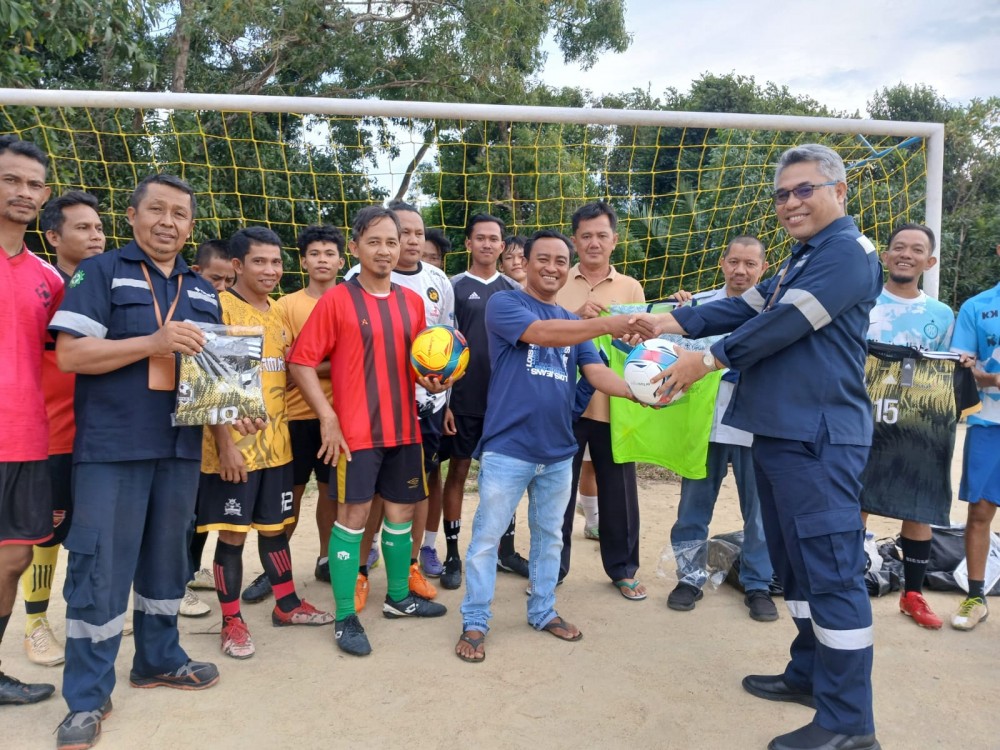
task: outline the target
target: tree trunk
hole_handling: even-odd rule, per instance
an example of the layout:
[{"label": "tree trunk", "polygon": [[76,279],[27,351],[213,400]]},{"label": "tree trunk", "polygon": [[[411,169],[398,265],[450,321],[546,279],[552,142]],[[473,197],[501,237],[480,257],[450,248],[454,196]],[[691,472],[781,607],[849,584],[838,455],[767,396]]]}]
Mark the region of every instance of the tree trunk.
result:
[{"label": "tree trunk", "polygon": [[180,7],[175,28],[173,46],[176,51],[171,88],[171,92],[182,93],[186,91],[186,72],[189,64],[190,44],[190,28],[193,0],[179,0]]},{"label": "tree trunk", "polygon": [[431,146],[432,132],[428,131],[425,135],[424,141],[413,158],[407,166],[401,184],[395,195],[393,200],[402,201],[409,189],[412,179],[412,175],[424,157]]}]

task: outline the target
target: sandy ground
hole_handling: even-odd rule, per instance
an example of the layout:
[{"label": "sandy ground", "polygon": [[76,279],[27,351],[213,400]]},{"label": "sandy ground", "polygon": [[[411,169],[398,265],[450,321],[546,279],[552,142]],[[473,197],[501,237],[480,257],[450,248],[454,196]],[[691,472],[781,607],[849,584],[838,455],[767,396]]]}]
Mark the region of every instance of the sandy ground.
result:
[{"label": "sandy ground", "polygon": [[[378,607],[385,590],[384,567],[373,571],[371,603],[361,617],[375,652],[362,659],[342,655],[334,646],[332,627],[273,629],[267,602],[243,609],[258,649],[255,658],[239,663],[218,651],[219,603],[202,592],[214,611],[203,619],[181,619],[182,642],[193,658],[218,662],[223,677],[215,688],[199,693],[132,689],[126,684],[133,650],[130,637],[124,639],[118,664],[113,716],[105,720],[101,748],[339,748],[387,745],[423,748],[764,748],[772,737],[809,722],[812,713],[801,706],[769,703],[745,694],[739,682],[746,673],[781,672],[795,628],[782,605],[780,621],[760,624],[749,619],[740,594],[727,585],[707,594],[692,613],[677,613],[664,606],[673,582],[655,573],[676,512],[679,484],[647,481],[641,485],[643,578],[651,595],[643,602],[626,602],[603,576],[597,544],[583,539],[581,518],[574,539],[573,572],[558,592],[558,611],[582,628],[584,640],[570,644],[531,629],[525,622],[525,580],[509,575],[499,575],[486,662],[466,665],[452,654],[461,625],[458,609],[463,591],[441,591],[438,599],[450,608],[444,619],[424,621],[384,620]],[[875,624],[874,700],[879,739],[886,750],[949,747],[1000,748],[997,678],[1000,668],[1000,640],[992,620],[972,633],[922,630],[898,613],[896,595],[874,600]],[[54,747],[53,732],[67,710],[59,695],[34,707],[0,707],[0,748],[23,750]],[[316,499],[307,497],[305,519],[292,542],[299,592],[321,608],[332,608],[332,591],[311,576],[318,543],[310,517]],[[0,651],[5,670],[23,680],[61,683],[61,670],[28,664],[21,647],[22,610],[19,602]],[[713,533],[737,529],[741,525],[734,484],[727,480],[712,526]],[[959,595],[928,593],[928,600],[942,617],[957,607]],[[879,537],[898,532],[898,522],[873,518],[870,527]],[[54,629],[62,637],[64,605],[57,594],[50,611]],[[255,551],[247,551],[247,581],[261,570]],[[473,518],[475,494],[466,496],[466,519]],[[964,522],[964,505],[955,502],[952,519]],[[523,533],[517,547],[527,554],[527,534]],[[518,520],[526,533],[523,506]],[[204,560],[211,560],[212,539]]]}]

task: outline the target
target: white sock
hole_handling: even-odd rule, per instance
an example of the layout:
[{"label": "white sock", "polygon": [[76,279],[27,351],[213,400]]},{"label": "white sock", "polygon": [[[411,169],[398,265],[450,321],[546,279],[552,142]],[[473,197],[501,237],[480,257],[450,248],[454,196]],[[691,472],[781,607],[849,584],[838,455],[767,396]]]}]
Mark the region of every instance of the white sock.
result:
[{"label": "white sock", "polygon": [[427,547],[434,548],[438,532],[434,531],[425,531],[424,536],[423,542],[422,546]]},{"label": "white sock", "polygon": [[580,494],[578,493],[577,497],[584,511],[585,517],[585,523],[588,528],[593,527],[598,525],[598,497]]}]

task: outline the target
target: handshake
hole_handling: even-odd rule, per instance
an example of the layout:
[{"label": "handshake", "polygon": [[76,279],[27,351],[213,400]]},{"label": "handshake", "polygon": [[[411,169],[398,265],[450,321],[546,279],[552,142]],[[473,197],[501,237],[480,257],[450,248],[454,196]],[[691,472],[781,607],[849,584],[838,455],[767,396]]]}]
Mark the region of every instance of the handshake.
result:
[{"label": "handshake", "polygon": [[630,346],[634,346],[648,339],[656,338],[665,333],[683,333],[670,314],[639,313],[613,315],[600,319],[607,325],[609,334],[615,339],[619,339]]}]

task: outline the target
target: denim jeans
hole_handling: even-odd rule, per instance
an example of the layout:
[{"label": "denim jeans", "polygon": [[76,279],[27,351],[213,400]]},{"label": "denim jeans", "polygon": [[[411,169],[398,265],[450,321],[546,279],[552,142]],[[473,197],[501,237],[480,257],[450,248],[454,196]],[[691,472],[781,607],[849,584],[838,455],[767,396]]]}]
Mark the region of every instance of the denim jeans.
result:
[{"label": "denim jeans", "polygon": [[678,579],[701,589],[706,579],[702,572],[708,545],[703,546],[700,551],[690,549],[692,545],[705,543],[720,488],[731,461],[744,521],[744,544],[741,555],[740,582],[746,590],[767,590],[772,578],[772,569],[763,529],[751,448],[734,445],[710,442],[707,457],[707,476],[699,480],[683,479],[677,520],[671,530],[671,541],[676,559],[686,563],[679,566]]},{"label": "denim jeans", "polygon": [[572,458],[548,465],[532,463],[494,452],[483,452],[478,479],[480,500],[473,522],[472,534],[466,558],[466,592],[461,608],[464,630],[474,630],[487,633],[492,613],[490,607],[494,595],[497,566],[497,547],[525,491],[528,495],[528,519],[530,534],[529,575],[531,592],[527,602],[527,620],[532,627],[539,630],[556,617],[555,596],[562,544],[561,526],[571,487]]}]

